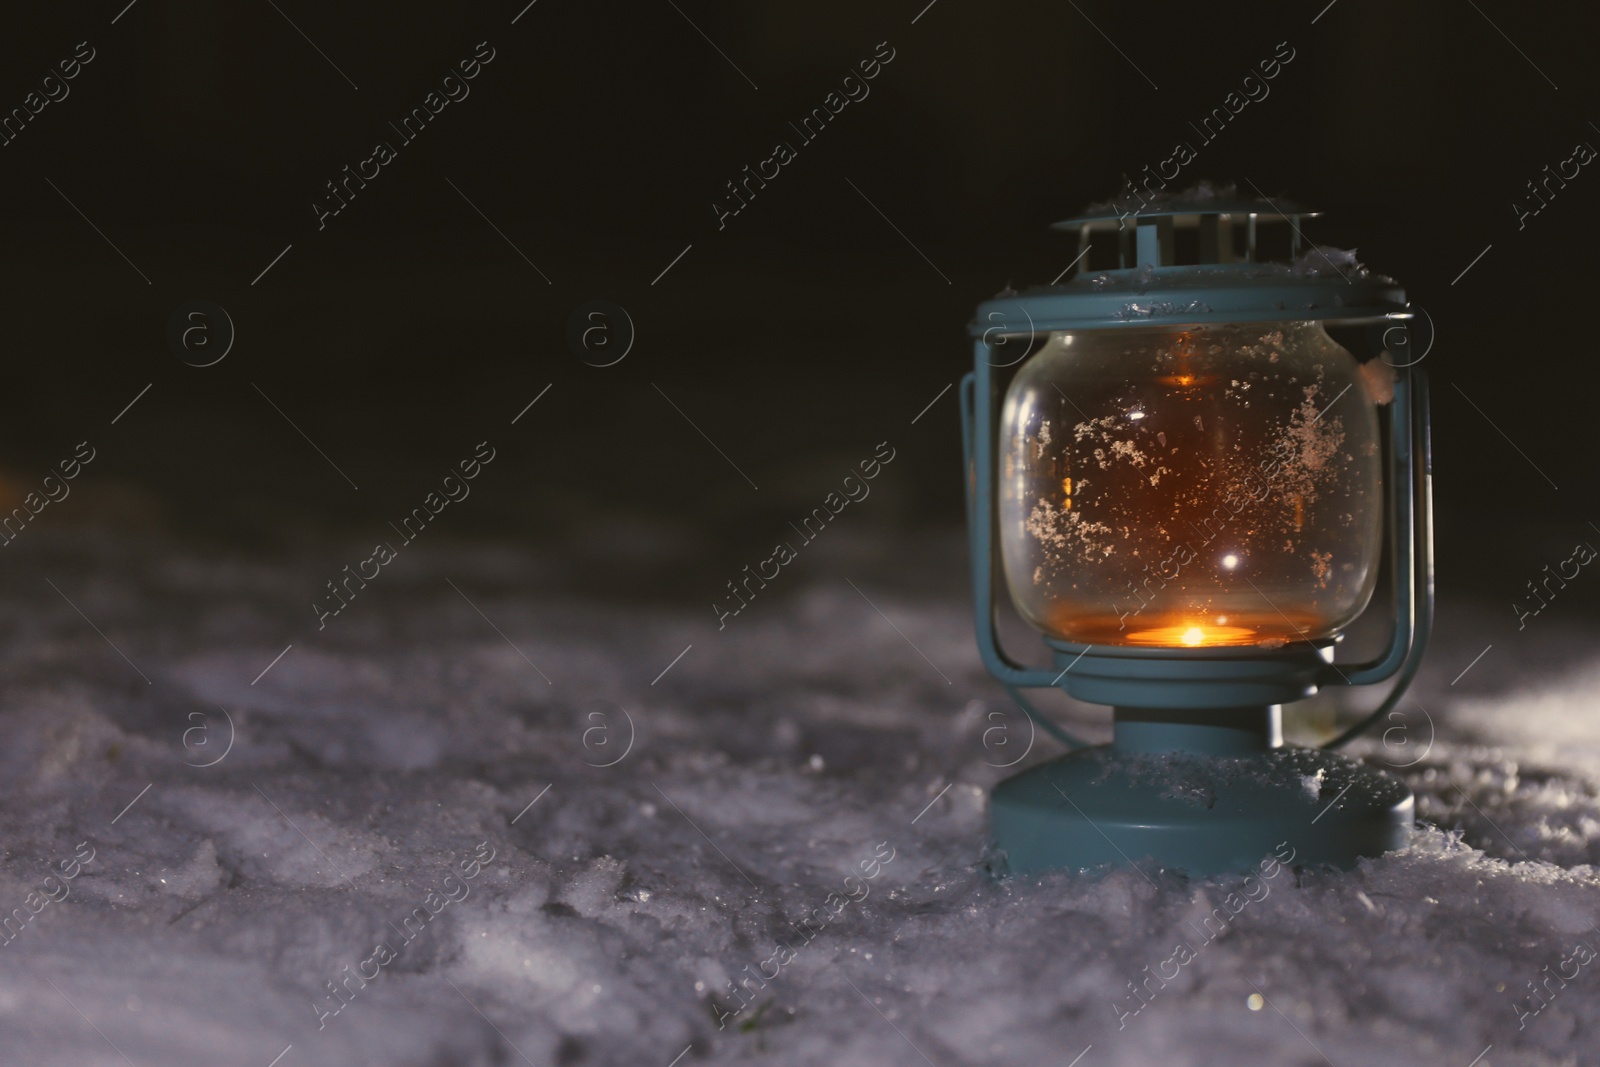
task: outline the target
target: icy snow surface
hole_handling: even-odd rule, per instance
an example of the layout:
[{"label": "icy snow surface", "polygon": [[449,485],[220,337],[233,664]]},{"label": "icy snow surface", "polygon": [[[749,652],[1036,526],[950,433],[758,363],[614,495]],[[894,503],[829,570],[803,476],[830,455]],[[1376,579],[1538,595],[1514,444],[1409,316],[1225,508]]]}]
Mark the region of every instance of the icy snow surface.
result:
[{"label": "icy snow surface", "polygon": [[[1446,1064],[1563,1064],[1600,1058],[1599,714],[1593,626],[1578,614],[1537,620],[1549,661],[1521,676],[1508,611],[1467,606],[1441,611],[1441,636],[1403,721],[1352,750],[1409,781],[1425,824],[1410,848],[1342,873],[1308,870],[1194,881],[1150,868],[997,882],[984,874],[985,792],[1027,748],[1027,731],[976,662],[966,601],[947,583],[928,593],[910,564],[811,565],[718,630],[707,606],[577,600],[543,593],[555,561],[503,547],[414,549],[319,634],[306,604],[328,578],[327,558],[262,561],[82,539],[49,555],[8,548],[0,751],[0,910],[12,917],[0,955],[0,1062],[8,1065],[601,1064],[1079,1064]],[[1105,713],[1080,706],[1072,727],[1104,736]],[[1491,641],[1497,646],[1453,688],[1449,680]],[[1055,754],[1041,736],[1018,768]],[[939,557],[959,575],[958,541]],[[747,1007],[729,990],[745,976]]]}]

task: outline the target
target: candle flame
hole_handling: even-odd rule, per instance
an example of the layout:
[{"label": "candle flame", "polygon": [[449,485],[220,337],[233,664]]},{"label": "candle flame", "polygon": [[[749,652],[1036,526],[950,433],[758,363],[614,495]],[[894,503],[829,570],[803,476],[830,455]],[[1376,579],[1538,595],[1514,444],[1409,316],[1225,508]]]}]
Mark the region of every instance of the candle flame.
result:
[{"label": "candle flame", "polygon": [[1129,632],[1125,636],[1126,643],[1148,647],[1218,647],[1260,644],[1267,636],[1255,627],[1221,624],[1220,618],[1217,623],[1204,624],[1187,621],[1178,624]]}]

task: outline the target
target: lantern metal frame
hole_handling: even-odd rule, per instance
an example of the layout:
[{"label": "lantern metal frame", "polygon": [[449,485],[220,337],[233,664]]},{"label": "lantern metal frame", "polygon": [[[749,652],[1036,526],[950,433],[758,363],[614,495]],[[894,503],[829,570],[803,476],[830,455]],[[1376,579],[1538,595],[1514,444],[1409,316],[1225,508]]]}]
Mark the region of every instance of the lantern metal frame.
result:
[{"label": "lantern metal frame", "polygon": [[[1395,707],[1421,661],[1431,628],[1433,605],[1430,467],[1426,375],[1415,364],[1395,365],[1394,393],[1386,421],[1385,548],[1392,580],[1393,630],[1383,654],[1355,665],[1334,662],[1338,637],[1292,643],[1278,649],[1241,647],[1181,649],[1091,645],[1045,637],[1054,667],[1025,667],[1004,650],[996,630],[996,372],[1025,361],[1040,339],[1058,331],[1311,320],[1378,331],[1376,349],[1410,352],[1412,316],[1403,290],[1389,278],[1342,269],[1330,258],[1325,271],[1254,262],[1257,221],[1269,211],[1291,224],[1298,252],[1301,219],[1314,213],[1244,201],[1179,205],[1135,219],[1101,214],[1056,225],[1079,230],[1081,260],[1095,232],[1118,230],[1119,267],[1062,284],[1003,294],[980,305],[970,326],[975,364],[960,386],[977,643],[984,665],[1053,736],[1073,742],[1016,691],[1056,688],[1079,700],[1114,706],[1114,740],[1032,768],[995,787],[990,825],[1005,869],[1015,872],[1127,862],[1145,857],[1197,874],[1246,869],[1286,840],[1301,861],[1349,867],[1359,858],[1402,846],[1413,822],[1413,797],[1402,784],[1345,756],[1282,745],[1281,706],[1332,685],[1396,684],[1380,706],[1326,747],[1342,745]],[[1173,231],[1186,225],[1199,228],[1202,264],[1172,265]],[[1244,260],[1231,259],[1233,230],[1247,219]],[[1025,355],[1000,362],[1014,345]]]}]

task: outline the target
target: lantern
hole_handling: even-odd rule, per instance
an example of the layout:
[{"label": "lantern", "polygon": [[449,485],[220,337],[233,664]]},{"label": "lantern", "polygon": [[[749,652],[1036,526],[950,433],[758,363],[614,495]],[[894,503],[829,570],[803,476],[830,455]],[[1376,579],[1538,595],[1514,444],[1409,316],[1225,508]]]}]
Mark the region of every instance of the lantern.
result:
[{"label": "lantern", "polygon": [[[1410,353],[1412,320],[1402,288],[1333,248],[1302,249],[1301,220],[1315,214],[1281,202],[1244,200],[1203,187],[1195,194],[1056,224],[1079,234],[1079,271],[1071,282],[1003,294],[981,305],[973,325],[975,368],[961,383],[977,637],[984,665],[1046,730],[1068,742],[1017,690],[1049,687],[1114,709],[1114,740],[1040,764],[994,787],[990,830],[1013,873],[1143,860],[1199,875],[1247,869],[1269,853],[1344,867],[1405,844],[1413,819],[1413,796],[1401,783],[1344,755],[1282,744],[1281,706],[1330,686],[1396,682],[1392,693],[1337,745],[1393,708],[1417,667],[1431,622],[1432,586],[1425,379]],[[1393,620],[1385,651],[1364,663],[1336,659],[1342,632],[1366,609],[1385,574]],[[1054,666],[1024,668],[997,639],[994,590],[1003,583],[1019,616],[1042,634]],[[1280,262],[1262,258],[1273,235],[1287,252]],[[1116,268],[1094,267],[1114,250]]]}]

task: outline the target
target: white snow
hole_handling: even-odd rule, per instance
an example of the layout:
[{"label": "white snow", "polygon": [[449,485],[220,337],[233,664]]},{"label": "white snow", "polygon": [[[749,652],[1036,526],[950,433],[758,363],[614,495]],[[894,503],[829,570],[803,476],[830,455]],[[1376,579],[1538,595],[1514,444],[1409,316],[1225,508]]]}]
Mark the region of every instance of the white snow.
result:
[{"label": "white snow", "polygon": [[[1409,848],[1343,873],[1307,870],[1190,881],[1171,873],[1126,869],[995,882],[984,872],[986,788],[1053,752],[1042,733],[1019,763],[1028,734],[973,650],[960,539],[940,536],[913,563],[858,537],[847,552],[806,561],[785,592],[758,601],[720,632],[705,605],[617,604],[545,594],[551,561],[503,547],[418,546],[319,635],[305,603],[320,589],[319,559],[245,560],[87,538],[14,552],[7,581],[0,746],[0,913],[13,916],[0,956],[0,1062],[36,1065],[573,1064],[1171,1064],[1425,1064],[1484,1065],[1589,1063],[1600,1050],[1600,967],[1584,966],[1531,1012],[1529,985],[1572,963],[1577,943],[1600,947],[1600,663],[1592,662],[1593,628],[1576,613],[1537,620],[1548,659],[1521,677],[1504,609],[1448,608],[1402,736],[1377,734],[1353,752],[1403,770],[1426,824]],[[1076,706],[1069,727],[1104,737],[1107,713]],[[1492,639],[1496,648],[1454,687],[1448,681]],[[105,637],[36,576],[48,572]],[[49,877],[68,894],[32,909]],[[62,883],[81,842],[94,857]],[[927,560],[944,560],[944,577],[928,585]]]}]

